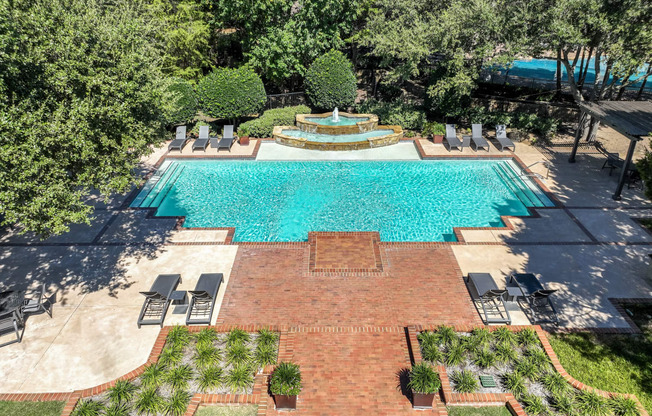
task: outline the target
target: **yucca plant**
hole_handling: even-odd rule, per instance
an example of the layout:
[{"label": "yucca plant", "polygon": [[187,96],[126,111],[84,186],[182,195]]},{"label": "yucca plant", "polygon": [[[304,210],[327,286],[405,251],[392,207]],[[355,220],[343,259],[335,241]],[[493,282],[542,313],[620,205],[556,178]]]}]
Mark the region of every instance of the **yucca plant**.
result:
[{"label": "yucca plant", "polygon": [[183,348],[188,345],[191,339],[191,336],[187,327],[183,326],[175,325],[169,332],[166,339],[166,345],[170,346],[174,346],[178,348]]},{"label": "yucca plant", "polygon": [[525,328],[517,333],[518,342],[523,346],[527,348],[533,345],[538,345],[539,341],[538,337],[535,331],[529,328]]},{"label": "yucca plant", "polygon": [[472,393],[478,390],[479,386],[477,377],[469,370],[463,370],[451,373],[451,379],[453,382],[457,391],[461,393]]},{"label": "yucca plant", "polygon": [[489,344],[492,338],[490,331],[485,328],[474,328],[471,332],[471,337],[475,338],[477,343],[482,347],[487,347]]},{"label": "yucca plant", "polygon": [[227,346],[231,346],[238,343],[244,343],[250,341],[250,334],[245,331],[237,328],[233,328],[227,335],[226,340]]},{"label": "yucca plant", "polygon": [[180,363],[183,358],[183,348],[178,346],[175,344],[171,344],[165,347],[159,356],[158,361],[161,364],[167,367],[173,366]]},{"label": "yucca plant", "polygon": [[118,380],[113,387],[109,388],[107,392],[108,397],[111,402],[115,404],[128,403],[133,397],[138,388],[138,387],[129,381],[123,380]]},{"label": "yucca plant", "polygon": [[556,372],[545,373],[540,379],[545,388],[554,395],[558,395],[564,393],[568,391],[570,386],[564,377],[560,374]]},{"label": "yucca plant", "polygon": [[532,381],[536,380],[536,379],[540,372],[539,367],[528,358],[523,358],[517,362],[514,367],[516,371],[524,377]]},{"label": "yucca plant", "polygon": [[197,349],[200,345],[204,346],[213,345],[214,341],[218,339],[217,332],[212,328],[204,328],[195,335],[195,339],[197,343]]},{"label": "yucca plant", "polygon": [[295,396],[299,394],[302,388],[301,374],[299,365],[289,362],[281,362],[275,369],[270,380],[270,390],[272,394],[277,395]]},{"label": "yucca plant", "polygon": [[581,416],[608,416],[611,412],[609,404],[606,398],[592,391],[583,391],[576,395],[576,408]]},{"label": "yucca plant", "polygon": [[181,416],[185,414],[187,408],[191,398],[191,394],[182,390],[177,390],[165,401],[163,403],[162,408],[163,412],[167,415],[176,416]]},{"label": "yucca plant", "polygon": [[484,369],[494,366],[496,362],[496,358],[495,354],[487,349],[484,349],[477,352],[474,357],[473,362],[478,366]]},{"label": "yucca plant", "polygon": [[574,394],[564,393],[553,394],[551,401],[551,405],[560,413],[567,416],[572,416],[577,415],[577,412],[574,398]]},{"label": "yucca plant", "polygon": [[443,325],[438,328],[436,333],[439,337],[440,341],[443,345],[449,346],[456,342],[458,338],[458,335],[452,327]]},{"label": "yucca plant", "polygon": [[610,402],[611,407],[613,411],[616,416],[640,416],[640,413],[637,402],[631,398],[627,397],[617,396],[612,398]]},{"label": "yucca plant", "polygon": [[155,388],[159,386],[163,383],[165,376],[165,366],[159,363],[154,363],[146,367],[140,377],[143,386],[147,388]]},{"label": "yucca plant", "polygon": [[517,372],[510,372],[512,373],[507,373],[502,376],[502,381],[505,388],[509,390],[517,399],[523,396],[527,391],[524,381],[523,377]]},{"label": "yucca plant", "polygon": [[438,345],[434,344],[422,344],[422,357],[423,359],[432,363],[441,362],[444,360],[444,356]]},{"label": "yucca plant", "polygon": [[507,343],[498,343],[495,348],[495,352],[496,360],[501,363],[509,363],[514,361],[517,359],[518,353],[511,344]]},{"label": "yucca plant", "polygon": [[484,348],[483,344],[482,339],[471,336],[465,337],[460,337],[460,343],[464,350],[474,355],[476,353]]},{"label": "yucca plant", "polygon": [[229,364],[233,365],[237,365],[248,364],[251,359],[251,351],[244,343],[240,342],[236,342],[228,346],[226,352],[226,359]]},{"label": "yucca plant", "polygon": [[102,403],[89,399],[85,400],[80,400],[76,406],[72,414],[74,416],[99,416],[104,407]]},{"label": "yucca plant", "polygon": [[441,383],[438,375],[430,365],[425,362],[420,362],[412,367],[409,378],[408,387],[414,392],[422,394],[430,394],[439,390]]},{"label": "yucca plant", "polygon": [[223,381],[223,371],[221,367],[213,366],[200,370],[199,375],[197,378],[197,383],[200,390],[204,393],[212,389],[216,389],[220,387]]},{"label": "yucca plant", "polygon": [[166,375],[165,381],[171,386],[173,390],[185,390],[188,386],[189,381],[193,378],[193,372],[192,368],[188,365],[182,365],[169,370]]},{"label": "yucca plant", "polygon": [[220,358],[220,351],[212,343],[205,342],[199,343],[198,342],[193,359],[196,366],[200,368],[204,368],[209,367],[215,365],[219,362]]},{"label": "yucca plant", "polygon": [[128,403],[113,403],[108,407],[107,407],[103,416],[129,416],[129,414],[131,409]]},{"label": "yucca plant", "polygon": [[254,354],[254,358],[255,362],[259,367],[263,367],[266,365],[270,365],[275,363],[277,359],[277,355],[276,346],[273,344],[266,343],[262,343],[257,346]]},{"label": "yucca plant", "polygon": [[492,331],[492,336],[496,343],[497,344],[509,345],[512,346],[516,344],[517,338],[513,331],[510,330],[506,327],[502,326]]},{"label": "yucca plant", "polygon": [[256,339],[257,346],[264,345],[271,345],[275,347],[278,342],[278,335],[276,332],[266,329],[262,329],[258,331],[258,335]]},{"label": "yucca plant", "polygon": [[416,335],[422,349],[427,348],[433,347],[433,346],[438,348],[440,343],[440,336],[437,332],[429,331],[424,331]]},{"label": "yucca plant", "polygon": [[549,410],[540,397],[530,393],[526,393],[522,395],[521,400],[523,402],[525,410],[528,415],[534,416],[545,415],[549,414]]},{"label": "yucca plant", "polygon": [[158,393],[157,388],[146,388],[137,395],[134,403],[134,407],[138,412],[140,414],[150,415],[154,415],[159,412],[162,408],[164,400]]},{"label": "yucca plant", "polygon": [[461,364],[464,358],[465,354],[464,348],[458,343],[454,343],[456,344],[451,345],[445,355],[445,361],[446,365],[451,366],[455,366]]},{"label": "yucca plant", "polygon": [[538,347],[533,346],[525,350],[525,354],[530,360],[534,364],[541,369],[545,369],[550,363],[550,360],[548,356],[545,351]]},{"label": "yucca plant", "polygon": [[243,390],[249,387],[254,383],[254,379],[253,373],[251,369],[248,365],[240,364],[232,367],[225,379],[225,384],[231,389],[233,393],[237,393],[239,390]]}]

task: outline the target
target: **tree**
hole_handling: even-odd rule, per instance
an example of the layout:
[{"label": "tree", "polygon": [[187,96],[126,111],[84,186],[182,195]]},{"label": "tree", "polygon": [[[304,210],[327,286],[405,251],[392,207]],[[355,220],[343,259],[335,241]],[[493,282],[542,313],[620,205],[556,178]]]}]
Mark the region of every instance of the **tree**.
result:
[{"label": "tree", "polygon": [[166,85],[164,90],[163,103],[163,115],[165,124],[169,126],[181,124],[185,124],[192,120],[196,115],[198,110],[198,104],[197,95],[192,85],[186,80],[179,78],[166,79]]},{"label": "tree", "polygon": [[201,79],[197,87],[198,96],[201,108],[206,114],[219,119],[235,120],[239,118],[257,113],[262,109],[266,102],[266,92],[261,79],[250,67],[242,67],[238,68],[219,68]]},{"label": "tree", "polygon": [[3,225],[19,224],[44,236],[68,231],[68,223],[88,223],[93,209],[84,202],[93,188],[105,195],[129,190],[136,181],[134,166],[162,136],[159,50],[155,46],[156,22],[138,2],[119,0],[109,3],[97,0],[0,0],[0,217]]},{"label": "tree", "polygon": [[353,104],[355,100],[357,89],[357,83],[352,64],[341,52],[333,50],[317,58],[308,69],[305,80],[306,88],[306,93],[311,103],[316,107],[322,109],[332,109],[335,107],[347,107]]}]

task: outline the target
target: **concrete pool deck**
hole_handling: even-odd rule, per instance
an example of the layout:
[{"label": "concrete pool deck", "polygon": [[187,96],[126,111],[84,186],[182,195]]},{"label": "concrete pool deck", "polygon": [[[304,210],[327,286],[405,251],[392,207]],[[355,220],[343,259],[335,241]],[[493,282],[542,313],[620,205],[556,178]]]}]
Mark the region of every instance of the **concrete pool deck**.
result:
[{"label": "concrete pool deck", "polygon": [[[137,329],[136,320],[144,298],[137,292],[148,289],[156,275],[162,273],[182,273],[182,291],[192,288],[202,272],[223,272],[226,280],[220,291],[219,302],[229,294],[231,270],[250,260],[250,256],[239,254],[242,246],[225,244],[226,230],[175,230],[175,219],[147,218],[146,212],[123,208],[126,196],[117,196],[106,202],[92,199],[97,208],[91,225],[74,225],[70,232],[44,241],[6,228],[0,235],[0,274],[0,290],[46,282],[50,296],[55,296],[54,317],[39,315],[28,318],[23,342],[0,348],[2,392],[70,391],[99,384],[118,377],[145,362],[159,330],[158,325]],[[648,253],[652,253],[652,237],[631,218],[652,217],[652,204],[636,189],[624,189],[622,202],[610,199],[618,177],[600,169],[605,156],[589,147],[582,147],[576,164],[567,164],[568,148],[563,146],[542,149],[518,142],[514,155],[527,165],[544,160],[551,162],[549,177],[541,180],[563,205],[558,207],[538,210],[539,217],[511,219],[513,229],[461,230],[465,242],[449,245],[460,269],[458,279],[470,272],[490,272],[500,286],[511,271],[530,271],[538,274],[543,283],[559,290],[554,299],[563,317],[561,326],[567,328],[627,328],[628,324],[607,298],[652,298]],[[322,152],[288,148],[268,142],[259,145],[258,159],[322,160],[326,158],[379,159],[420,158],[412,141],[404,141],[394,146],[355,152]],[[460,156],[458,151],[449,152],[443,146],[421,141],[424,152],[432,156]],[[147,173],[167,151],[163,145],[143,162],[142,171]],[[175,313],[171,306],[165,324],[182,323],[186,315]],[[246,316],[247,308],[238,312],[238,321],[259,322],[255,316]],[[258,302],[243,292],[234,298],[240,303]],[[515,323],[526,323],[526,315],[515,309]],[[252,156],[254,147],[250,146],[233,154]],[[465,149],[461,156],[472,157],[486,153]],[[537,164],[531,170],[546,176],[546,167]],[[511,157],[511,152],[500,152],[492,148],[491,155]],[[297,322],[308,322],[310,315],[297,316]],[[335,315],[327,324],[339,324]],[[219,303],[212,320],[218,320]],[[320,302],[322,298],[316,296],[310,302]]]}]

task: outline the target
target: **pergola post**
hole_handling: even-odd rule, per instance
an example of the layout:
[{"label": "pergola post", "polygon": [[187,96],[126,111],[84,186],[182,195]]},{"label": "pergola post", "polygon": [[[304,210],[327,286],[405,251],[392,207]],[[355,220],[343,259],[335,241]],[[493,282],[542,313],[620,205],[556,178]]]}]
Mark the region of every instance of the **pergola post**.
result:
[{"label": "pergola post", "polygon": [[579,117],[578,124],[575,135],[573,147],[569,158],[569,163],[575,163],[575,159],[577,151],[581,137],[582,128],[581,127],[584,121],[585,114],[580,108],[580,113]]},{"label": "pergola post", "polygon": [[631,162],[637,141],[635,140],[630,140],[630,142],[627,153],[620,175],[619,181],[615,192],[612,197],[612,199],[617,200],[621,200],[621,193],[625,182],[629,173],[629,166]]}]

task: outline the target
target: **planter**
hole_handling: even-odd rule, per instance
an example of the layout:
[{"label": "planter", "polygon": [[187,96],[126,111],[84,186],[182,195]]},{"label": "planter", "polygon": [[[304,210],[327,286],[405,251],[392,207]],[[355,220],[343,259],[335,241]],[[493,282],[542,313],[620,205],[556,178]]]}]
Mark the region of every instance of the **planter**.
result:
[{"label": "planter", "polygon": [[419,409],[428,408],[432,408],[433,400],[434,402],[434,397],[436,393],[432,393],[428,394],[419,393],[412,391],[413,401],[413,408],[421,408]]},{"label": "planter", "polygon": [[275,393],[274,398],[277,410],[281,410],[285,409],[287,410],[292,409],[296,409],[297,395],[276,395]]},{"label": "planter", "polygon": [[244,146],[248,146],[250,143],[250,138],[247,136],[243,136],[239,138],[239,141],[240,145]]},{"label": "planter", "polygon": [[433,143],[438,144],[444,143],[443,142],[444,135],[440,135],[436,134],[434,135],[433,136]]}]

